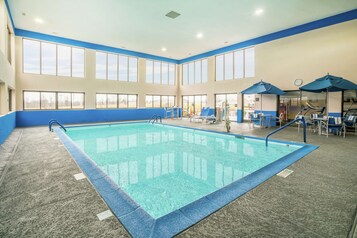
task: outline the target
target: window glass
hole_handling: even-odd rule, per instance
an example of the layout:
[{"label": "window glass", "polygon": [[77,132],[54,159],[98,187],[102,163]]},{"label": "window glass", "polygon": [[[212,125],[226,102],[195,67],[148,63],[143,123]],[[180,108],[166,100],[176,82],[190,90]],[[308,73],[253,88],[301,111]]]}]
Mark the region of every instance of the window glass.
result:
[{"label": "window glass", "polygon": [[194,70],[194,62],[190,62],[192,63],[189,63],[189,84],[194,84],[194,75],[195,77]]},{"label": "window glass", "polygon": [[160,107],[161,106],[160,103],[160,96],[153,96],[153,107],[156,108]]},{"label": "window glass", "polygon": [[244,67],[243,54],[243,50],[238,51],[234,52],[234,77],[235,79],[239,79],[244,77]]},{"label": "window glass", "polygon": [[72,93],[72,109],[84,109],[84,93]]},{"label": "window glass", "polygon": [[153,61],[149,60],[147,60],[146,63],[146,83],[153,83]]},{"label": "window glass", "polygon": [[58,58],[57,62],[58,66],[58,70],[57,74],[60,76],[71,76],[71,47],[60,45],[57,46],[58,54]]},{"label": "window glass", "polygon": [[164,84],[168,84],[168,63],[166,63],[162,62],[161,68],[162,72],[162,78],[161,76],[162,82],[160,83]]},{"label": "window glass", "polygon": [[224,69],[225,76],[225,80],[232,80],[233,78],[233,53],[228,53],[224,55],[224,65],[225,71]]},{"label": "window glass", "polygon": [[169,64],[169,84],[171,85],[175,85],[175,65],[173,64]]},{"label": "window glass", "polygon": [[146,107],[149,108],[153,107],[153,105],[152,96],[150,95],[146,95]]},{"label": "window glass", "polygon": [[23,39],[23,69],[24,73],[32,73],[39,74],[40,72],[40,42],[31,40]]},{"label": "window glass", "polygon": [[107,55],[108,59],[107,59],[108,61],[108,80],[118,80],[118,55],[113,54],[109,54]]},{"label": "window glass", "polygon": [[106,67],[107,63],[107,54],[105,53],[100,52],[96,52],[96,78],[99,79],[106,79],[107,77],[107,69]]},{"label": "window glass", "polygon": [[79,77],[83,78],[84,76],[84,55],[85,57],[84,49],[72,47],[72,77]]},{"label": "window glass", "polygon": [[129,57],[129,82],[137,82],[137,58],[131,57]]},{"label": "window glass", "polygon": [[251,48],[245,49],[245,54],[244,52],[245,60],[245,77],[254,77],[255,75],[255,48],[253,47]]},{"label": "window glass", "polygon": [[117,94],[107,94],[107,108],[116,108],[118,107],[117,102],[118,98]]},{"label": "window glass", "polygon": [[43,74],[52,75],[56,75],[56,46],[57,45],[53,44],[42,42],[41,45],[41,73]]},{"label": "window glass", "polygon": [[137,108],[137,95],[128,95],[128,107],[131,108]]},{"label": "window glass", "polygon": [[224,56],[222,55],[218,55],[220,56],[216,56],[216,81],[220,81],[224,79],[224,76],[223,71],[224,73],[223,67],[224,63],[223,59],[224,61]]},{"label": "window glass", "polygon": [[169,101],[168,96],[162,96],[161,99],[161,103],[162,107],[169,107]]},{"label": "window glass", "polygon": [[202,95],[201,102],[202,100],[202,107],[207,107],[207,96],[206,95]]},{"label": "window glass", "polygon": [[24,109],[27,110],[35,110],[40,109],[40,92],[24,92]]},{"label": "window glass", "polygon": [[161,82],[161,63],[157,61],[154,61],[154,84],[160,84]]},{"label": "window glass", "polygon": [[56,93],[52,92],[41,92],[41,109],[56,109]]},{"label": "window glass", "polygon": [[174,107],[175,105],[175,96],[169,96],[169,107]]},{"label": "window glass", "polygon": [[195,64],[195,84],[201,83],[201,61],[196,61]]},{"label": "window glass", "polygon": [[195,110],[195,114],[198,115],[201,113],[202,107],[202,102],[201,100],[202,96],[200,95],[196,96],[195,95],[194,101],[195,99],[194,106]]},{"label": "window glass", "polygon": [[71,93],[58,93],[58,109],[71,109]]},{"label": "window glass", "polygon": [[126,95],[119,95],[119,108],[127,108],[128,106],[128,96]]},{"label": "window glass", "polygon": [[105,94],[96,94],[96,108],[107,108],[107,95]]},{"label": "window glass", "polygon": [[119,81],[128,81],[128,57],[126,56],[119,55]]},{"label": "window glass", "polygon": [[182,107],[183,113],[182,111],[183,116],[187,116],[188,114],[188,108],[189,110],[188,103],[188,96],[183,96],[182,99]]},{"label": "window glass", "polygon": [[188,83],[188,64],[184,64],[183,67],[182,71],[183,77],[182,75],[183,81],[183,85],[187,85]]},{"label": "window glass", "polygon": [[207,82],[208,68],[208,64],[207,66],[208,62],[207,59],[203,59],[205,60],[202,60],[202,83],[206,83]]}]

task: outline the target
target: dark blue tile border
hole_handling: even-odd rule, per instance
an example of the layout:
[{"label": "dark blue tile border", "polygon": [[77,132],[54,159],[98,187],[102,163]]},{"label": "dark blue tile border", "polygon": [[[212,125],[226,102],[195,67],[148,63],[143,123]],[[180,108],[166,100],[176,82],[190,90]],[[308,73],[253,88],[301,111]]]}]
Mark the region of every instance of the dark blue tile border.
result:
[{"label": "dark blue tile border", "polygon": [[[293,145],[303,146],[301,148],[262,168],[208,195],[164,216],[157,219],[153,218],[133,200],[117,185],[93,163],[91,159],[67,136],[65,132],[56,127],[55,131],[77,164],[87,176],[89,180],[119,220],[133,237],[171,237],[190,227],[198,222],[236,199],[242,195],[249,191],[314,150],[319,147],[313,145],[275,140],[270,141]],[[265,140],[260,138],[207,130],[178,126],[169,125],[165,124],[165,126],[177,127],[234,136],[242,139],[247,138],[259,140]]]}]

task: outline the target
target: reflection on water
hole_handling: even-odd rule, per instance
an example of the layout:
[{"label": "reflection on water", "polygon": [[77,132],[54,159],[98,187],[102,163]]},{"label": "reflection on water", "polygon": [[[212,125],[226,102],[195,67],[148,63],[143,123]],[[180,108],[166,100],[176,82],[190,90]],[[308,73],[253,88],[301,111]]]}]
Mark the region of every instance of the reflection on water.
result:
[{"label": "reflection on water", "polygon": [[125,125],[99,128],[79,129],[69,129],[68,134],[103,171],[151,215],[156,218],[168,213],[215,191],[259,169],[296,149],[284,146],[271,144],[266,151],[264,143],[251,140],[246,140],[218,134],[191,130],[145,124],[132,125]]}]

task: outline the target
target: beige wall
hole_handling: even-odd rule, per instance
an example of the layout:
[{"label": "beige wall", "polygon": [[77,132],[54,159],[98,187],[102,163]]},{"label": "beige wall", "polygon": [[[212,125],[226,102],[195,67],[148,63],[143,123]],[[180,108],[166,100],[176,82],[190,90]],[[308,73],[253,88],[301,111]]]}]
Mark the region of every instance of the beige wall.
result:
[{"label": "beige wall", "polygon": [[[23,90],[86,92],[86,108],[90,109],[95,108],[95,93],[134,93],[139,95],[139,107],[145,107],[145,94],[177,95],[176,99],[180,105],[181,95],[208,94],[208,106],[214,106],[214,93],[238,93],[261,79],[274,84],[284,90],[299,90],[294,84],[294,79],[302,79],[304,84],[308,83],[319,77],[323,76],[327,73],[343,77],[357,83],[357,20],[351,21],[323,28],[265,43],[256,46],[255,52],[256,56],[256,77],[226,81],[215,82],[215,56],[208,57],[208,83],[184,86],[176,80],[177,86],[171,86],[145,84],[145,59],[139,58],[138,65],[139,83],[99,80],[95,79],[95,51],[86,49],[86,77],[82,79],[67,77],[27,74],[22,74],[22,37],[16,37],[16,66],[17,110],[22,110],[22,94]],[[329,96],[329,112],[341,111],[341,92]],[[276,111],[277,98],[273,96],[263,96],[263,110]],[[177,79],[181,79],[181,66],[177,66]],[[242,96],[238,94],[238,108],[241,108]]]},{"label": "beige wall", "polygon": [[[203,84],[184,86],[180,86],[180,95],[207,94],[209,106],[214,106],[214,94],[226,92],[231,93],[238,93],[248,87],[262,79],[275,85],[284,90],[298,90],[298,86],[294,85],[294,79],[302,79],[304,84],[308,83],[329,73],[333,75],[340,76],[357,83],[357,20],[351,21],[323,28],[257,45],[255,49],[256,67],[256,77],[252,78],[239,79],[226,81],[215,81],[215,57],[213,56],[208,58],[208,82]],[[330,97],[329,104],[329,112],[337,112],[341,111],[341,92]],[[276,109],[276,97],[263,96],[263,110],[269,110]],[[238,108],[241,108],[242,98],[239,94]]]},{"label": "beige wall", "polygon": [[85,105],[86,109],[95,109],[96,93],[119,93],[138,94],[139,102],[139,107],[145,107],[145,95],[151,94],[162,95],[177,95],[178,91],[177,82],[175,86],[164,85],[145,84],[146,63],[145,59],[139,58],[138,63],[138,83],[107,80],[102,80],[96,79],[95,74],[96,63],[95,54],[96,50],[85,49],[85,78],[80,78],[32,74],[23,73],[22,68],[22,37],[16,37],[16,71],[17,101],[17,110],[23,110],[23,90],[54,91],[83,92],[85,93]]},{"label": "beige wall", "polygon": [[[13,33],[11,40],[11,64],[8,60],[7,56],[8,50],[7,27],[8,25],[12,34],[14,31],[11,24],[4,1],[0,0],[0,115],[8,114],[9,110],[8,104],[9,100],[8,90],[9,88],[15,90],[15,66],[14,68],[15,62],[14,57],[15,55],[14,40]],[[15,110],[15,92],[12,97],[13,105],[12,110]]]}]

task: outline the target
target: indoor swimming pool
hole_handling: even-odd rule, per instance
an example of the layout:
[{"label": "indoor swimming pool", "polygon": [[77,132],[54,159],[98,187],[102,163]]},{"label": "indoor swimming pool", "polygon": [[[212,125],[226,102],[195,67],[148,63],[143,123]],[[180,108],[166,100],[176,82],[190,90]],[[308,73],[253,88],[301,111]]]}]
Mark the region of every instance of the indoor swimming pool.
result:
[{"label": "indoor swimming pool", "polygon": [[[308,153],[316,147],[310,145],[272,141],[267,148],[264,140],[256,138],[160,124],[142,123],[122,123],[90,126],[68,127],[66,134],[58,129],[57,132],[71,154],[112,210],[133,236],[141,236],[134,234],[143,229],[155,229],[149,224],[155,224],[162,234],[162,229],[178,220],[178,230],[170,228],[170,236],[188,227],[256,186]],[[134,215],[136,221],[144,221],[141,230],[131,216],[139,211],[141,215]],[[136,226],[131,233],[130,226]]]}]

